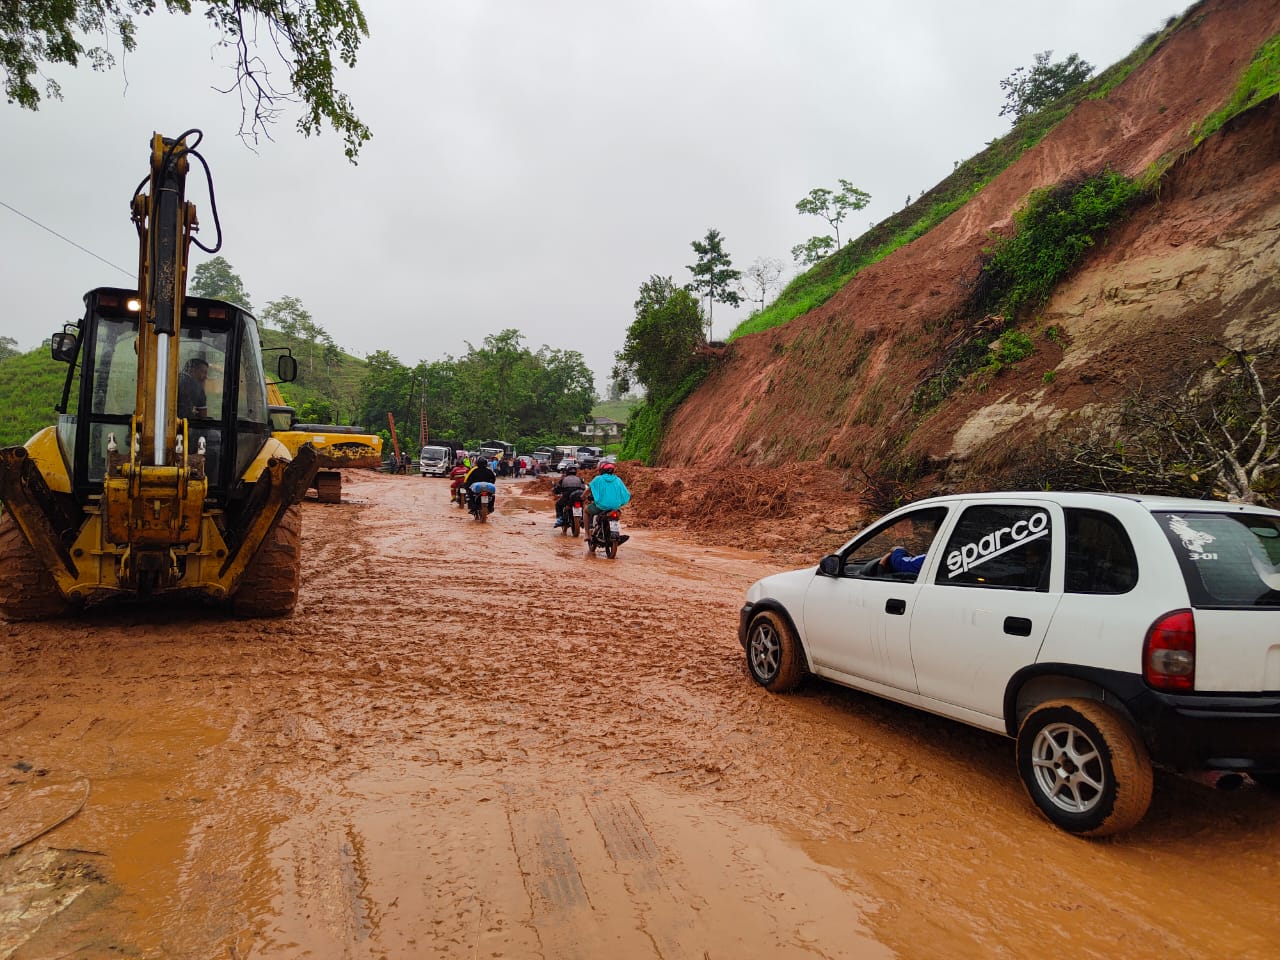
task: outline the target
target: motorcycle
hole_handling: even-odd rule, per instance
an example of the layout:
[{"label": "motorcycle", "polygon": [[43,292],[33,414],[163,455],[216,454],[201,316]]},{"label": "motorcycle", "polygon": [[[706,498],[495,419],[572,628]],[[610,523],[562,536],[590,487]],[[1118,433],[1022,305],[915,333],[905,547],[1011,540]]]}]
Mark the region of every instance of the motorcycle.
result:
[{"label": "motorcycle", "polygon": [[612,559],[616,557],[618,547],[629,539],[628,535],[622,534],[620,528],[620,510],[615,509],[593,514],[589,523],[587,548],[590,554],[594,555],[598,547],[603,549],[607,558]]},{"label": "motorcycle", "polygon": [[467,496],[469,511],[476,520],[482,523],[487,521],[488,515],[494,511],[496,500],[496,485],[485,481],[479,481],[472,484]]},{"label": "motorcycle", "polygon": [[566,505],[562,510],[560,518],[562,535],[570,531],[574,537],[578,537],[583,524],[584,508],[584,501],[583,490],[579,489],[573,492],[569,498]]}]

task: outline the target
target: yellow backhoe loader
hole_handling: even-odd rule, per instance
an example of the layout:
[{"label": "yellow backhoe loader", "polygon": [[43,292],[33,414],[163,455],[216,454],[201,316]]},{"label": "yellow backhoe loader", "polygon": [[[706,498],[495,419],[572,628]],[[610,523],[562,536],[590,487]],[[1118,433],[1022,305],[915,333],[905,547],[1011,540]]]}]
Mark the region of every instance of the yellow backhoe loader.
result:
[{"label": "yellow backhoe loader", "polygon": [[360,427],[328,424],[298,422],[295,408],[287,405],[276,384],[269,382],[267,389],[274,438],[278,440],[295,456],[304,444],[315,448],[319,468],[312,483],[319,502],[336,503],[341,502],[341,474],[338,468],[378,468],[381,464],[382,438],[376,435],[366,434]]},{"label": "yellow backhoe loader", "polygon": [[[172,140],[156,134],[151,141],[151,173],[136,190],[130,207],[139,237],[138,289],[98,288],[86,293],[84,317],[51,337],[52,357],[68,364],[57,424],[40,431],[23,446],[0,449],[0,614],[10,619],[46,619],[110,597],[144,597],[175,593],[228,602],[240,616],[278,616],[294,610],[300,580],[300,501],[318,468],[314,449],[305,446],[292,455],[271,433],[264,355],[254,317],[233,303],[185,296],[189,243],[214,253],[222,243],[207,248],[192,236],[198,228],[195,207],[185,200],[186,174],[192,157],[208,169],[197,149],[202,135],[193,129]],[[278,381],[296,377],[296,359],[283,352],[275,358]]]}]

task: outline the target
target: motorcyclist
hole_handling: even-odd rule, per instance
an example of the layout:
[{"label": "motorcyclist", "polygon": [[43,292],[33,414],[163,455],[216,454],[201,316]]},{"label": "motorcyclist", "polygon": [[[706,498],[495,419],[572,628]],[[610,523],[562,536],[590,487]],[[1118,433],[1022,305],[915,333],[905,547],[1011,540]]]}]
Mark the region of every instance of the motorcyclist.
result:
[{"label": "motorcyclist", "polygon": [[496,475],[484,459],[480,458],[476,460],[475,464],[465,476],[463,484],[467,492],[469,507],[473,506],[475,493],[473,489],[474,483],[485,482],[496,485]]},{"label": "motorcyclist", "polygon": [[464,485],[465,478],[470,468],[465,462],[458,462],[452,469],[449,475],[451,481],[450,492],[450,496],[451,500],[456,498],[458,489]]},{"label": "motorcyclist", "polygon": [[569,466],[563,476],[558,479],[552,488],[552,493],[557,497],[555,509],[556,516],[555,527],[561,527],[566,525],[565,517],[575,494],[582,495],[586,485],[581,478],[577,476],[577,467]]},{"label": "motorcyclist", "polygon": [[[599,514],[620,509],[630,502],[631,496],[624,482],[616,475],[614,463],[607,461],[599,465],[597,474],[592,480],[588,487],[590,499],[586,506],[588,518],[587,530],[591,530],[594,517]],[[630,538],[624,534],[617,542],[621,543]]]}]

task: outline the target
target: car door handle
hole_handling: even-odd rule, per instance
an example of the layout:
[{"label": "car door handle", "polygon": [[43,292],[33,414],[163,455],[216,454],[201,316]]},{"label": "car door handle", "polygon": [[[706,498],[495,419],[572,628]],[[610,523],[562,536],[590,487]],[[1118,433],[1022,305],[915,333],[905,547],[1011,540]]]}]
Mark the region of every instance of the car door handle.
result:
[{"label": "car door handle", "polygon": [[1014,636],[1029,637],[1032,631],[1032,622],[1029,618],[1009,616],[1004,619],[1004,633]]},{"label": "car door handle", "polygon": [[885,608],[886,613],[894,615],[903,615],[906,611],[906,600],[891,598],[886,601]]}]

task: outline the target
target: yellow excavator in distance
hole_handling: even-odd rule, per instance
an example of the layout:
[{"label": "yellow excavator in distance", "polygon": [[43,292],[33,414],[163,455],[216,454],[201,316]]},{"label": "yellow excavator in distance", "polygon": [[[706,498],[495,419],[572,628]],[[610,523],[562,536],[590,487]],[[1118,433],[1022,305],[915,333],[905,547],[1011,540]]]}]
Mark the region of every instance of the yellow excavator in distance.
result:
[{"label": "yellow excavator in distance", "polygon": [[[98,288],[86,293],[84,317],[51,337],[53,359],[69,364],[55,425],[40,430],[25,445],[0,449],[0,614],[12,620],[56,617],[105,598],[181,594],[227,603],[241,616],[279,616],[294,610],[300,583],[301,500],[318,467],[315,449],[306,445],[293,454],[271,434],[264,354],[254,316],[232,303],[185,296],[189,243],[212,253],[221,247],[220,225],[217,245],[207,248],[192,237],[198,226],[195,207],[185,200],[186,174],[192,157],[209,169],[196,149],[203,135],[193,129],[174,139],[152,136],[150,176],[136,189],[130,209],[139,235],[138,289]],[[296,378],[297,361],[285,351],[276,357],[276,379],[283,383]]]},{"label": "yellow excavator in distance", "polygon": [[383,442],[380,436],[364,433],[362,427],[298,422],[295,408],[287,405],[276,384],[268,382],[267,389],[274,438],[280,441],[294,456],[306,444],[315,448],[319,466],[312,484],[320,503],[337,503],[341,501],[341,474],[338,468],[380,468]]}]

